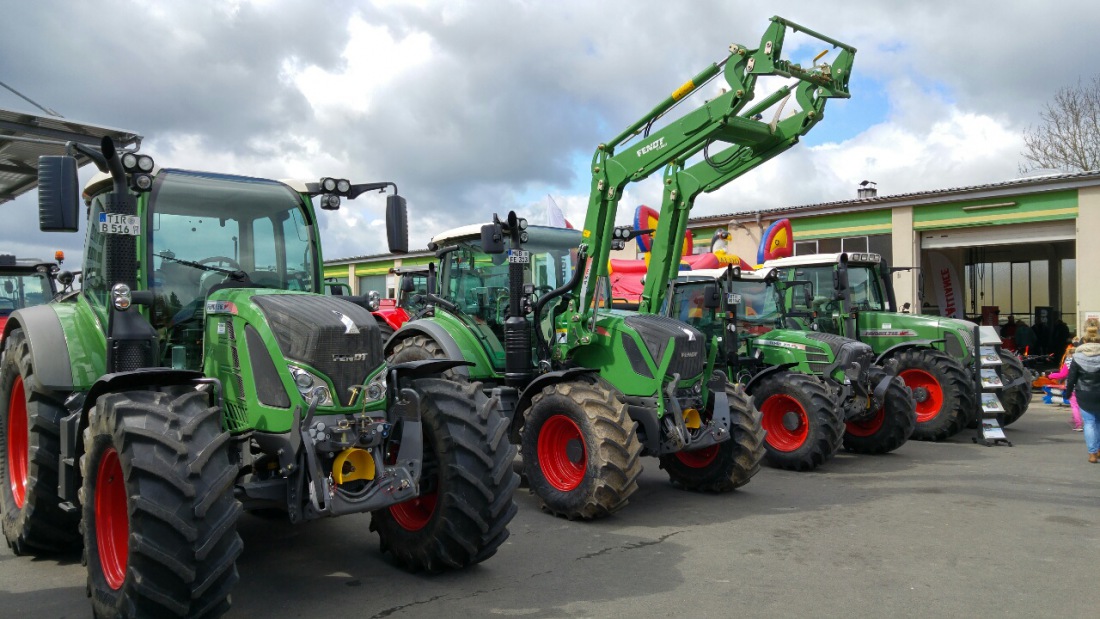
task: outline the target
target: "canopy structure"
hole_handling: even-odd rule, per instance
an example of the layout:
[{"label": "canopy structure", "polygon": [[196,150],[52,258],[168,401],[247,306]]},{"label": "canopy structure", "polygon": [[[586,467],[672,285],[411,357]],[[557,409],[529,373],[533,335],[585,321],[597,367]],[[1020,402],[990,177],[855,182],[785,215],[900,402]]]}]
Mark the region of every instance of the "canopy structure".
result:
[{"label": "canopy structure", "polygon": [[[36,115],[24,112],[0,109],[0,204],[10,201],[35,187],[37,183],[37,168],[39,155],[66,155],[65,143],[76,142],[98,147],[103,137],[110,136],[115,141],[116,147],[124,149],[141,145],[142,136],[132,132],[84,123],[60,117]],[[77,152],[73,152],[80,166],[89,163],[89,159]]]}]

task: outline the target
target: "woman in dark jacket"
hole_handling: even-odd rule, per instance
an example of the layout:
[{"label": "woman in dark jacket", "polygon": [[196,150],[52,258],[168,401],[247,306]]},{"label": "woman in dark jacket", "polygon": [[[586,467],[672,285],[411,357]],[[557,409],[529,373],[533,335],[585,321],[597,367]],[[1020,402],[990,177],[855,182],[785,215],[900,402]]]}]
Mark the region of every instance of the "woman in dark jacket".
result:
[{"label": "woman in dark jacket", "polygon": [[1067,400],[1076,392],[1084,429],[1084,436],[1089,454],[1089,463],[1100,463],[1100,428],[1098,428],[1098,415],[1100,415],[1100,330],[1095,326],[1088,326],[1082,344],[1078,346],[1072,358],[1064,396]]}]

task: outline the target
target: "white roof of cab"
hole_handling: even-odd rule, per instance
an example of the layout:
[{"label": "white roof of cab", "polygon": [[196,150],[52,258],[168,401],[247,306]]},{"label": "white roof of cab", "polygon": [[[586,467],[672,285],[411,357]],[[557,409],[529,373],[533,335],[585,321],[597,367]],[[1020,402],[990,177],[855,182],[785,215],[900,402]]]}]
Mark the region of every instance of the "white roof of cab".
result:
[{"label": "white roof of cab", "polygon": [[[793,256],[784,258],[765,261],[765,266],[774,268],[783,267],[809,265],[832,264],[837,264],[844,253],[828,253],[824,254],[813,254]],[[847,252],[850,263],[867,264],[867,260],[854,258],[854,257],[871,255],[880,258],[879,254],[871,252]],[[878,264],[877,259],[870,262]]]},{"label": "white roof of cab", "polygon": [[485,224],[470,224],[442,232],[431,238],[431,242],[436,244],[443,245],[445,241],[462,239],[475,237],[480,238],[481,228],[489,222]]}]

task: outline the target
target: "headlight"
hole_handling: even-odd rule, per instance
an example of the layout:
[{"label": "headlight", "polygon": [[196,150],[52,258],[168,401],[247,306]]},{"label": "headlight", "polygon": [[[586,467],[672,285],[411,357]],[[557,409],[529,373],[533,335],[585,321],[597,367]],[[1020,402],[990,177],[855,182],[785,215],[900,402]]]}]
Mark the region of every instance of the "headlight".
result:
[{"label": "headlight", "polygon": [[129,309],[132,303],[131,289],[125,283],[118,283],[113,286],[111,291],[113,304],[115,309],[122,311]]},{"label": "headlight", "polygon": [[365,385],[364,394],[367,401],[377,401],[385,398],[387,385],[386,378],[387,371],[381,371]]},{"label": "headlight", "polygon": [[326,382],[318,376],[298,366],[292,364],[288,364],[288,368],[292,376],[301,396],[311,403],[315,395],[319,393],[320,397],[319,406],[329,406],[333,405],[333,401],[331,393],[327,386]]}]

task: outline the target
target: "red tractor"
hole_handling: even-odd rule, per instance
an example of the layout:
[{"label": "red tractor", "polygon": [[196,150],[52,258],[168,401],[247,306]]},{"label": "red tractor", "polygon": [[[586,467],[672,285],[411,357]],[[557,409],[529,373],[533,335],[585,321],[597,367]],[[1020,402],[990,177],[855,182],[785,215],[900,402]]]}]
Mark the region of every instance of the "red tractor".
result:
[{"label": "red tractor", "polygon": [[399,279],[397,299],[381,299],[377,309],[371,311],[379,324],[384,342],[392,333],[402,326],[424,307],[426,295],[428,291],[428,280],[430,268],[427,264],[408,267],[395,267],[390,269],[390,273],[397,275]]}]

